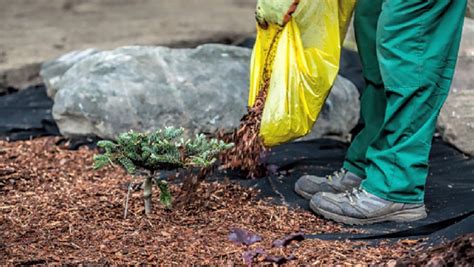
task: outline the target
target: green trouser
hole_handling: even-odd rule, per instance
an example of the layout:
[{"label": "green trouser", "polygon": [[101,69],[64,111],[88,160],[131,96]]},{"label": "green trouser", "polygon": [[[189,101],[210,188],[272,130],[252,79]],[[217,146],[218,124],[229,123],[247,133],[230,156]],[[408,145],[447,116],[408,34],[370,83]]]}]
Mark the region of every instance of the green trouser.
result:
[{"label": "green trouser", "polygon": [[364,178],[362,186],[366,191],[387,200],[404,203],[422,203],[424,199],[424,191],[428,170],[429,153],[438,115],[447,97],[454,73],[459,48],[466,5],[466,0],[358,0],[354,19],[357,43],[363,66],[363,72],[367,83],[367,87],[362,97],[361,115],[365,124],[364,128],[354,140],[348,151],[344,165],[346,169]]}]

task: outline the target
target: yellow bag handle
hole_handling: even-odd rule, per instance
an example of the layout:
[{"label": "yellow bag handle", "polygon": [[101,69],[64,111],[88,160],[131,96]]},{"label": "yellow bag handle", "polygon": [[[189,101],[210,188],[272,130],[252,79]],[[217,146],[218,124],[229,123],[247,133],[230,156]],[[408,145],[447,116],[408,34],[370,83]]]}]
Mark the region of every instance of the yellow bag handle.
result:
[{"label": "yellow bag handle", "polygon": [[258,0],[257,4],[256,17],[257,21],[262,28],[267,28],[269,24],[277,24],[283,26],[291,20],[292,15],[296,10],[300,1],[301,0],[282,0],[278,1],[270,0]]}]

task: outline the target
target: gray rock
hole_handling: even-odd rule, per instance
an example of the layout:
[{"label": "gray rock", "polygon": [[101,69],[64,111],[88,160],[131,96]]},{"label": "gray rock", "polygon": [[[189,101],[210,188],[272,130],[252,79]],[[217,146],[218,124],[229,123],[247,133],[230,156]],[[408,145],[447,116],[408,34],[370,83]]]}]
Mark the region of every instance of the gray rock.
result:
[{"label": "gray rock", "polygon": [[247,93],[250,50],[242,48],[220,45],[205,45],[194,49],[173,49],[162,47],[126,47],[95,54],[77,63],[61,78],[60,89],[56,94],[53,115],[63,135],[68,136],[95,135],[105,138],[112,138],[131,129],[139,131],[147,131],[170,125],[183,127],[192,132],[211,132],[220,128],[227,129],[237,126],[240,118],[245,112]]},{"label": "gray rock", "polygon": [[445,141],[453,145],[468,155],[474,156],[474,78],[473,74],[474,66],[474,57],[465,56],[458,59],[458,62],[455,76],[450,94],[440,114],[438,121],[438,130]]},{"label": "gray rock", "polygon": [[41,68],[40,75],[45,84],[47,88],[47,92],[48,96],[54,99],[54,97],[59,88],[60,81],[62,76],[74,65],[80,61],[90,56],[99,52],[98,50],[94,49],[88,49],[81,51],[75,51],[64,55],[54,60],[48,61],[42,64]]},{"label": "gray rock", "polygon": [[474,19],[474,0],[468,0],[468,2],[466,10],[466,16],[471,19]]},{"label": "gray rock", "polygon": [[464,22],[462,38],[459,54],[460,57],[469,56],[474,56],[474,20],[466,18]]},{"label": "gray rock", "polygon": [[474,70],[474,20],[466,19],[463,30],[463,35],[458,60],[451,90],[447,100],[440,114],[438,121],[438,130],[445,141],[453,145],[468,155],[474,156],[474,78],[473,74]]},{"label": "gray rock", "polygon": [[[184,127],[190,134],[198,132],[213,132],[218,129],[230,130],[238,127],[239,120],[246,111],[249,84],[248,80],[251,49],[220,45],[204,45],[194,49],[172,49],[161,47],[125,47],[110,51],[99,52],[79,61],[62,76],[54,87],[59,89],[56,94],[53,114],[62,134],[68,137],[90,135],[95,135],[105,138],[114,138],[119,134],[128,130],[147,131],[171,125]],[[313,133],[309,138],[320,137],[328,134],[336,136],[345,140],[358,119],[358,90],[346,79],[339,77]]]}]

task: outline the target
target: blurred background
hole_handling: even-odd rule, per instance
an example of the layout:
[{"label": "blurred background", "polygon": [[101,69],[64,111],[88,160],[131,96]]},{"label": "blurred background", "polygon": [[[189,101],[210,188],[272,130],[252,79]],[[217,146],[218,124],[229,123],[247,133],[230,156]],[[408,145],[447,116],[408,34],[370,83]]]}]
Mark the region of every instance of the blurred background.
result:
[{"label": "blurred background", "polygon": [[160,0],[0,0],[0,93],[4,92],[8,87],[21,88],[38,81],[38,73],[40,63],[71,51],[88,48],[109,49],[127,45],[164,45],[174,47],[193,47],[199,44],[212,42],[225,43],[233,43],[253,34],[255,26],[254,19],[255,0],[174,0],[170,1]]},{"label": "blurred background", "polygon": [[[196,131],[211,132],[217,129],[231,129],[237,126],[240,118],[246,110],[250,56],[255,34],[255,7],[258,0],[17,0],[0,0],[0,97],[0,138],[12,140],[25,139],[47,135],[61,135],[67,137],[97,136],[109,139],[122,131],[130,129],[147,130],[165,125],[176,124]],[[456,74],[451,93],[438,122],[438,136],[468,155],[474,155],[474,42],[474,21],[466,18]],[[364,85],[360,63],[352,30],[350,30],[342,53],[340,73],[322,113],[309,139],[327,137],[348,142],[359,128],[359,97]],[[230,46],[211,46],[186,52],[178,49],[160,50],[153,46],[164,46],[172,48],[192,48],[209,43],[225,44]],[[133,50],[124,51],[119,48],[132,45],[140,45]],[[102,66],[109,66],[97,72],[92,71]],[[227,107],[227,112],[222,112],[222,107]],[[103,100],[98,103],[98,94]]]}]

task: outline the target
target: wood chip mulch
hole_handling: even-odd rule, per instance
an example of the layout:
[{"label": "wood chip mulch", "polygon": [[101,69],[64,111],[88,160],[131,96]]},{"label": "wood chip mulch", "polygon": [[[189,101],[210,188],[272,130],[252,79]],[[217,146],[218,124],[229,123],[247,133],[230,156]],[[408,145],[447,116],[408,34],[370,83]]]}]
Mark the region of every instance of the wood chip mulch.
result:
[{"label": "wood chip mulch", "polygon": [[474,266],[474,232],[460,237],[444,245],[442,245],[420,253],[412,253],[397,263],[401,266],[405,266],[409,265],[414,266]]},{"label": "wood chip mulch", "polygon": [[[34,140],[8,143],[0,140],[0,265],[27,264],[75,264],[79,263],[112,264],[131,264],[150,263],[173,264],[216,264],[220,265],[243,264],[243,255],[251,249],[264,249],[269,255],[291,257],[288,265],[309,264],[365,264],[389,262],[399,258],[415,248],[416,242],[409,243],[385,244],[375,247],[359,242],[308,240],[293,243],[283,248],[272,248],[272,241],[296,232],[310,233],[326,233],[343,231],[338,224],[322,220],[307,211],[291,210],[284,206],[277,206],[255,198],[256,192],[231,184],[203,183],[199,190],[199,197],[191,207],[167,211],[159,205],[156,190],[153,213],[149,218],[144,216],[140,189],[133,193],[130,202],[128,218],[123,219],[124,201],[130,179],[123,171],[111,168],[98,171],[92,169],[92,157],[97,151],[83,147],[78,151],[70,151],[56,144],[59,138],[41,138]],[[235,228],[246,229],[261,236],[263,240],[249,246],[235,244],[229,240],[229,232]],[[254,263],[262,263],[267,259],[255,256]],[[180,189],[174,185],[171,190],[176,194]]]},{"label": "wood chip mulch", "polygon": [[269,83],[268,81],[264,83],[263,88],[259,93],[255,101],[254,106],[249,108],[247,113],[241,118],[239,128],[229,135],[225,135],[224,133],[220,133],[218,137],[228,142],[232,142],[235,146],[230,149],[221,155],[220,159],[222,163],[222,167],[228,169],[237,169],[247,174],[248,178],[260,178],[265,176],[267,171],[266,167],[263,161],[269,149],[264,146],[263,141],[259,135],[261,123]]}]

